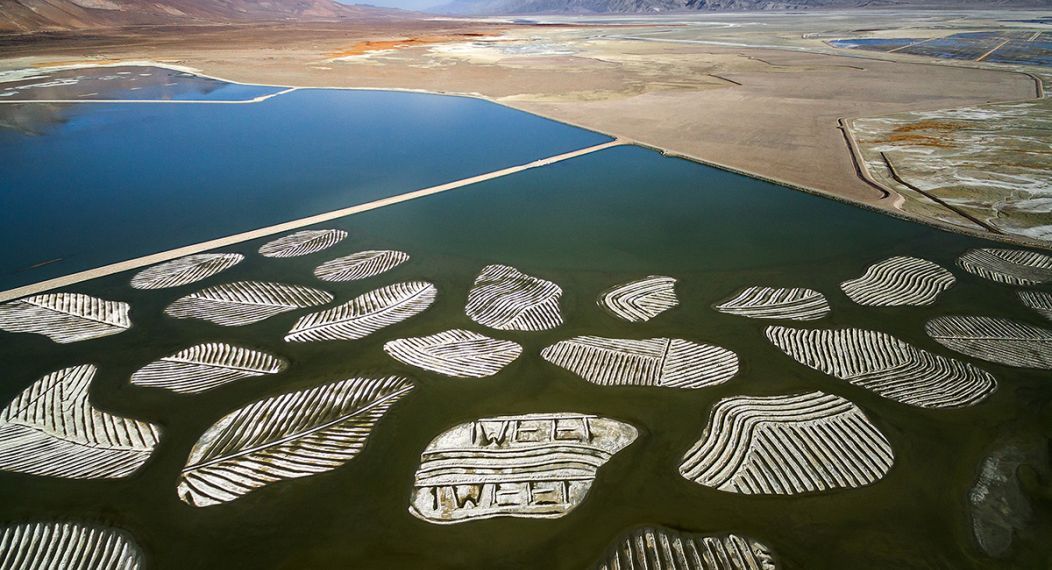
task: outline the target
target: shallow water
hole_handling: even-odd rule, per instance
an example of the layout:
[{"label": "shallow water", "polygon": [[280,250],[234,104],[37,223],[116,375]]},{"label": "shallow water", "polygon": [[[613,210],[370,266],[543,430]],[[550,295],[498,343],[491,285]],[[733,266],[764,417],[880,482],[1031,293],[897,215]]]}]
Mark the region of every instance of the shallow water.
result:
[{"label": "shallow water", "polygon": [[[1017,538],[1015,557],[997,563],[981,555],[971,534],[966,497],[989,446],[1006,434],[1044,437],[1052,394],[1047,374],[985,363],[950,353],[923,334],[926,319],[945,314],[995,315],[1047,326],[1019,303],[1012,288],[994,284],[954,268],[955,257],[986,242],[929,228],[634,147],[621,147],[323,225],[347,229],[350,237],[325,252],[294,259],[264,259],[254,252],[266,239],[223,249],[245,253],[247,261],[202,283],[166,290],[137,292],[127,285],[131,272],[91,281],[71,289],[132,304],[133,328],[125,334],[63,346],[39,336],[2,334],[0,400],[8,400],[37,378],[60,367],[91,362],[101,367],[92,391],[93,402],[107,410],[162,424],[163,440],[146,466],[132,477],[114,481],[66,481],[0,472],[0,521],[17,521],[56,517],[109,523],[127,529],[144,548],[151,568],[588,568],[620,533],[642,524],[658,524],[698,533],[738,532],[764,542],[789,569],[1040,567],[1048,552],[1043,538],[1050,530],[1047,506],[1035,501],[1035,522]],[[422,522],[407,511],[419,454],[433,437],[455,424],[486,416],[555,411],[589,412],[625,421],[639,428],[640,438],[603,467],[585,501],[567,516],[551,520],[500,518],[443,526]],[[868,487],[793,497],[751,497],[716,491],[685,480],[676,471],[682,456],[700,436],[713,403],[728,396],[788,394],[818,389],[855,402],[888,438],[897,458],[888,476]],[[406,374],[418,385],[379,422],[362,454],[332,472],[274,484],[222,506],[191,508],[175,496],[176,479],[195,440],[222,415],[257,399],[352,376],[363,371]],[[710,306],[748,285],[810,287],[825,293],[833,307],[830,318],[795,326],[811,328],[856,327],[886,331],[926,350],[972,362],[998,377],[999,391],[974,408],[929,411],[896,403],[798,364],[766,341],[762,330],[771,323],[717,313]],[[234,329],[162,316],[166,304],[201,287],[243,279],[275,280],[319,287],[336,293],[335,305],[379,286],[412,279],[427,279],[439,288],[438,300],[427,312],[358,341],[290,344],[281,339],[304,309]],[[740,374],[725,384],[698,390],[596,386],[542,360],[538,352],[553,342],[582,334],[629,338],[671,336],[723,346],[741,357]],[[235,383],[198,396],[184,396],[128,385],[133,370],[188,345],[219,340],[265,350],[288,358],[292,367],[277,376]],[[463,315],[467,293],[477,272],[488,263],[505,263],[561,285],[564,326],[543,333],[510,333],[485,329]],[[494,378],[454,380],[398,364],[381,351],[386,340],[430,334],[457,326],[523,344],[523,355]],[[868,264],[893,255],[918,255],[953,270],[959,282],[932,307],[874,309],[854,305],[838,289],[839,282],[860,276]],[[619,322],[595,304],[600,290],[654,273],[677,277],[680,306],[643,325]],[[320,283],[310,273],[321,262],[362,250],[391,248],[408,252],[413,259],[389,273],[360,282]]]},{"label": "shallow water", "polygon": [[21,246],[0,251],[0,290],[358,204],[497,170],[605,142],[608,137],[476,99],[407,93],[307,89],[250,104],[182,104],[0,105],[0,123],[21,126],[0,130],[0,241]]}]

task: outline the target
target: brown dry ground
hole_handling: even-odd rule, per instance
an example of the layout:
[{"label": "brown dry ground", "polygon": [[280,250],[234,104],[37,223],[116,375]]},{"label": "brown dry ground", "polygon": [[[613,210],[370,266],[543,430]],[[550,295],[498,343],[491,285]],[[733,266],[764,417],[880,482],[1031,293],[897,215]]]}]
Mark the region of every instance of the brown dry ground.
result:
[{"label": "brown dry ground", "polygon": [[860,179],[837,122],[840,117],[873,116],[902,111],[966,106],[988,102],[1034,98],[1035,81],[1021,73],[929,63],[906,57],[900,61],[800,51],[631,40],[617,37],[637,33],[639,27],[595,26],[522,26],[470,21],[415,20],[411,21],[344,24],[289,24],[159,28],[101,32],[89,35],[0,36],[0,69],[83,61],[153,60],[194,67],[207,74],[241,82],[285,85],[396,88],[470,94],[693,158],[889,210],[893,201]]}]

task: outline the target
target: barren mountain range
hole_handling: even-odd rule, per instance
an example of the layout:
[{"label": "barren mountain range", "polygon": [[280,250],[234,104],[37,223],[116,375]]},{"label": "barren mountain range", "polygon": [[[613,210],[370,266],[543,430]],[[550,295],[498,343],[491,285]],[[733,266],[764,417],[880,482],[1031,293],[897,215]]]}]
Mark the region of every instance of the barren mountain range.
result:
[{"label": "barren mountain range", "polygon": [[373,18],[412,17],[411,13],[372,7],[342,4],[333,0],[0,0],[0,31],[15,32],[103,28],[136,25],[170,25],[174,24],[258,22],[296,20],[334,21]]},{"label": "barren mountain range", "polygon": [[1048,0],[454,0],[431,11],[443,13],[473,15],[568,13],[572,14],[603,13],[653,13],[673,11],[732,11],[870,8],[960,8],[985,9],[1014,7],[1021,8],[1052,8],[1052,1]]}]

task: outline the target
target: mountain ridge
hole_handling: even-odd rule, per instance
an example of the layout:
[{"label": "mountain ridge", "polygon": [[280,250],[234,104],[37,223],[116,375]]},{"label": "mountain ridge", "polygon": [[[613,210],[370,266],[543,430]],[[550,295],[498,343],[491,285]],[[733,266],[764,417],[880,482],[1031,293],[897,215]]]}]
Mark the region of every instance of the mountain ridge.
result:
[{"label": "mountain ridge", "polygon": [[723,11],[779,11],[866,8],[1040,8],[1049,7],[1048,0],[704,0],[455,0],[427,11],[434,13],[472,16],[530,14],[637,14],[671,12]]}]

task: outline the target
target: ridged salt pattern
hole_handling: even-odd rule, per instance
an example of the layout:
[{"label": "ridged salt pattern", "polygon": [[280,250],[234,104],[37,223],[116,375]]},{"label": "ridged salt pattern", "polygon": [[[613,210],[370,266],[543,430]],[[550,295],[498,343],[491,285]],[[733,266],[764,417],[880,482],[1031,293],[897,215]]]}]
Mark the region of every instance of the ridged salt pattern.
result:
[{"label": "ridged salt pattern", "polygon": [[132,374],[131,383],[135,385],[167,389],[178,393],[195,394],[238,380],[275,374],[287,368],[288,364],[285,360],[263,352],[223,343],[206,343],[190,347],[151,363]]},{"label": "ridged salt pattern", "polygon": [[46,476],[83,479],[116,478],[130,475],[146,462],[159,439],[158,429],[147,422],[121,417],[94,408],[89,401],[88,390],[97,368],[92,365],[80,365],[50,373],[26,388],[0,413],[0,470]]},{"label": "ridged salt pattern", "polygon": [[593,383],[604,386],[643,386],[694,389],[720,384],[731,379],[738,372],[739,360],[734,353],[721,347],[670,338],[653,338],[640,340],[607,338],[591,336],[581,336],[558,342],[544,349],[541,354],[544,359],[568,370]]},{"label": "ridged salt pattern", "polygon": [[372,333],[421,313],[433,303],[437,295],[437,290],[431,283],[420,281],[398,283],[373,290],[331,309],[306,315],[298,319],[284,339],[288,342],[301,342],[351,340],[361,339]]},{"label": "ridged salt pattern", "polygon": [[55,342],[65,344],[122,333],[131,327],[129,316],[130,305],[123,302],[106,300],[79,293],[49,293],[24,298],[0,305],[0,329],[11,332],[41,334]]},{"label": "ridged salt pattern", "polygon": [[765,331],[769,340],[788,355],[805,365],[874,392],[883,397],[906,404],[926,408],[956,408],[974,405],[982,401],[997,389],[996,379],[989,373],[968,363],[934,354],[912,346],[885,333],[859,329],[815,330],[770,327]]},{"label": "ridged salt pattern", "polygon": [[937,264],[927,260],[911,257],[899,256],[887,259],[870,266],[862,277],[843,282],[840,287],[848,297],[857,304],[865,306],[921,306],[933,304],[940,293],[952,287],[956,280],[952,273]]},{"label": "ridged salt pattern", "polygon": [[10,525],[0,528],[0,570],[138,570],[144,567],[142,552],[129,534],[115,528],[66,522],[36,522]]},{"label": "ridged salt pattern", "polygon": [[148,268],[136,274],[129,283],[134,289],[148,290],[169,288],[192,284],[213,276],[238,264],[244,259],[243,255],[236,253],[224,253],[220,254],[199,254],[183,257]]},{"label": "ridged salt pattern", "polygon": [[639,433],[632,425],[605,417],[569,412],[558,412],[482,418],[450,428],[433,439],[422,452],[420,465],[416,473],[409,510],[415,517],[437,524],[450,524],[496,517],[557,518],[570,512],[585,499],[599,469],[617,453],[635,441]]},{"label": "ridged salt pattern", "polygon": [[500,330],[539,331],[555,328],[563,323],[558,304],[563,290],[552,282],[527,275],[512,267],[501,265],[490,265],[483,268],[469,293],[466,309],[467,316],[477,323]]},{"label": "ridged salt pattern", "polygon": [[726,492],[761,495],[792,495],[866,486],[884,477],[894,463],[894,454],[889,442],[854,404],[840,397],[815,391],[801,394],[760,397],[738,396],[720,400],[713,408],[701,439],[685,454],[679,472],[688,480]]},{"label": "ridged salt pattern", "polygon": [[364,447],[372,429],[390,407],[414,387],[409,380],[396,376],[353,378],[260,400],[226,415],[204,433],[192,449],[186,465],[179,476],[177,490],[179,497],[188,504],[200,507],[225,503],[252,491],[282,480],[305,477],[335,469],[356,456]]},{"label": "ridged salt pattern", "polygon": [[604,292],[600,296],[598,304],[620,319],[630,322],[645,322],[678,305],[679,302],[674,289],[677,280],[671,277],[651,275],[646,278],[620,285]]},{"label": "ridged salt pattern", "polygon": [[314,275],[323,281],[340,282],[359,280],[379,275],[392,269],[409,260],[409,255],[400,251],[388,250],[368,250],[328,261],[315,268]]},{"label": "ridged salt pattern", "polygon": [[328,292],[304,286],[270,282],[241,281],[216,286],[196,292],[176,300],[165,309],[165,314],[175,318],[193,318],[205,320],[224,326],[242,326],[258,322],[281,313],[328,303],[334,299]]},{"label": "ridged salt pattern", "polygon": [[931,338],[950,349],[972,357],[1016,367],[1052,369],[1052,330],[998,318],[966,316],[947,316],[933,319],[926,324],[925,330]]},{"label": "ridged salt pattern", "polygon": [[750,538],[733,534],[711,535],[690,534],[660,527],[641,527],[624,534],[610,549],[605,558],[594,566],[594,570],[775,570],[779,567],[772,551],[765,545]]},{"label": "ridged salt pattern", "polygon": [[1025,291],[1019,291],[1019,296],[1024,305],[1040,314],[1047,319],[1052,320],[1052,293]]},{"label": "ridged salt pattern", "polygon": [[715,309],[721,312],[757,319],[779,319],[803,321],[821,319],[830,313],[830,306],[824,295],[811,289],[803,288],[779,288],[754,286],[743,289],[730,298],[716,305]]},{"label": "ridged salt pattern", "polygon": [[286,258],[304,256],[322,251],[338,243],[347,237],[347,231],[333,229],[326,230],[302,230],[268,242],[259,248],[259,253],[265,257],[274,258]]},{"label": "ridged salt pattern", "polygon": [[968,251],[959,258],[957,263],[962,269],[979,276],[996,282],[1013,285],[1034,285],[1052,281],[1052,257],[1031,251],[993,248],[983,248]]},{"label": "ridged salt pattern", "polygon": [[462,378],[481,378],[494,375],[517,358],[522,353],[522,347],[515,342],[495,339],[467,330],[455,329],[421,337],[398,339],[387,342],[384,346],[385,352],[397,360],[406,364],[448,376]]}]

